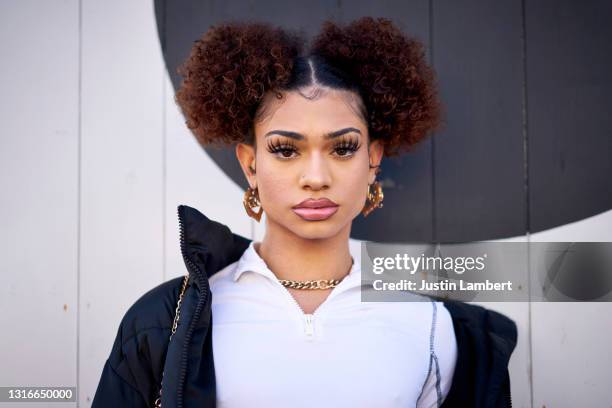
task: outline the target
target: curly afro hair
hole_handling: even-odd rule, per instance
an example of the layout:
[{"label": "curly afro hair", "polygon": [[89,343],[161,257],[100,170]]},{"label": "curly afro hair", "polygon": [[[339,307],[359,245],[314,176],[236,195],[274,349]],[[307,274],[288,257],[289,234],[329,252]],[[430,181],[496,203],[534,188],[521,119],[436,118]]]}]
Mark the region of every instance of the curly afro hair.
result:
[{"label": "curly afro hair", "polygon": [[345,26],[329,21],[324,22],[321,31],[311,42],[309,52],[304,55],[305,41],[303,35],[264,23],[248,22],[229,22],[211,27],[193,46],[190,56],[178,70],[183,79],[175,98],[186,119],[186,123],[201,145],[224,145],[242,142],[254,144],[253,125],[263,110],[264,96],[270,92],[282,99],[281,91],[299,90],[308,85],[352,91],[360,96],[360,112],[368,125],[370,140],[380,139],[383,143],[385,156],[392,156],[411,148],[441,125],[441,105],[438,99],[434,71],[426,62],[424,47],[418,40],[407,37],[388,19],[382,18],[363,17]]}]

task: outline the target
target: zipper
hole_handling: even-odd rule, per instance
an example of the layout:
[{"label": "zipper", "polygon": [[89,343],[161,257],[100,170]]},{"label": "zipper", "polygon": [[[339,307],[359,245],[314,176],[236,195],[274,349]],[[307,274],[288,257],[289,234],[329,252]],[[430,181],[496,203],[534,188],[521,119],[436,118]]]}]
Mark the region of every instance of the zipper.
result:
[{"label": "zipper", "polygon": [[305,334],[308,336],[313,336],[314,334],[314,315],[312,314],[306,314],[304,315],[305,323]]},{"label": "zipper", "polygon": [[324,302],[320,304],[314,312],[310,314],[304,312],[302,308],[287,288],[282,285],[277,279],[273,279],[283,291],[290,300],[295,306],[300,314],[303,320],[304,324],[304,332],[307,337],[312,339],[314,336],[314,325],[315,317],[319,312],[321,308],[329,299],[332,294],[337,288],[338,286],[334,287],[327,297]]},{"label": "zipper", "polygon": [[177,408],[182,408],[183,404],[183,386],[186,376],[189,346],[195,326],[199,320],[202,310],[208,299],[209,289],[208,280],[202,278],[202,272],[199,268],[186,254],[185,248],[183,215],[182,204],[177,208],[180,238],[180,247],[181,253],[187,267],[189,273],[193,272],[201,288],[200,295],[189,326],[186,333],[181,354],[179,376],[177,390]]},{"label": "zipper", "polygon": [[[297,309],[298,313],[299,312],[304,323],[304,332],[307,337],[312,338],[314,335],[314,322],[315,314],[309,314],[304,312],[304,311],[297,301],[293,296],[278,280],[274,280],[282,290],[290,299]],[[314,312],[318,312],[319,308]]]}]

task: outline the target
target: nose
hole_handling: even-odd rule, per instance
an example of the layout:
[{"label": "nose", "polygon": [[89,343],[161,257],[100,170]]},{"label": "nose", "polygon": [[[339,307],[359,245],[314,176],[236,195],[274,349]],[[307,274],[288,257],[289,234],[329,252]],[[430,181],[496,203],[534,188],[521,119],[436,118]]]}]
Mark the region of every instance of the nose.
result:
[{"label": "nose", "polygon": [[305,162],[303,170],[299,183],[302,188],[309,188],[313,190],[319,190],[329,188],[331,181],[331,175],[329,166],[323,157],[321,153],[312,153]]}]

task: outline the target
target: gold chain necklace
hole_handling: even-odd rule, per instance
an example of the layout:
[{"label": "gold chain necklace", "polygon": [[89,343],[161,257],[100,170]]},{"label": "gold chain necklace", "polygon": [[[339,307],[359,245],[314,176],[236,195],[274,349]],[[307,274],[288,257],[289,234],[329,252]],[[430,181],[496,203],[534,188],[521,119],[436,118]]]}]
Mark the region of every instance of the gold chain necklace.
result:
[{"label": "gold chain necklace", "polygon": [[343,280],[334,279],[330,279],[326,280],[322,279],[318,280],[300,281],[286,280],[278,280],[284,286],[288,288],[299,289],[326,289],[335,287]]},{"label": "gold chain necklace", "polygon": [[[287,280],[277,279],[284,287],[296,289],[324,289],[333,288],[337,286],[348,274],[341,279],[324,279],[303,281]],[[355,259],[351,258],[352,261],[349,270],[349,274]]]}]

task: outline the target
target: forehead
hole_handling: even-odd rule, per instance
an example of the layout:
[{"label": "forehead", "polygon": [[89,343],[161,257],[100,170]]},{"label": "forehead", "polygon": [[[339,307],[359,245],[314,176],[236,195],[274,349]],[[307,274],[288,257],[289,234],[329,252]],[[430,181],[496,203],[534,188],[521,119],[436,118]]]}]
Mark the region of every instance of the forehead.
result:
[{"label": "forehead", "polygon": [[[273,96],[266,98],[264,114],[260,120],[255,122],[255,131],[258,136],[264,134],[268,131],[276,129],[296,131],[302,133],[316,135],[336,130],[340,127],[351,126],[366,130],[366,124],[359,112],[359,97],[353,92],[326,89],[316,97],[311,99],[305,97],[297,91],[283,92],[280,100]],[[301,91],[309,97],[312,93],[312,89]]]}]

